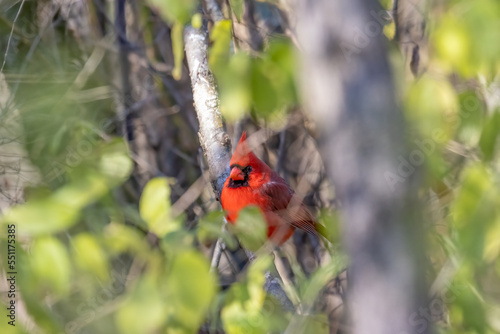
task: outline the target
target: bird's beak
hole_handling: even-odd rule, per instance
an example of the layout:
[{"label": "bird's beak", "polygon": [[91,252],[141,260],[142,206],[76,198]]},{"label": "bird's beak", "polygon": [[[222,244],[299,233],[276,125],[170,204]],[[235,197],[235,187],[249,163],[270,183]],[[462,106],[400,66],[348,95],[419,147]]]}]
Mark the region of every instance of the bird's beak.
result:
[{"label": "bird's beak", "polygon": [[233,167],[230,173],[230,178],[234,181],[242,181],[245,179],[245,175],[242,171],[242,170],[237,167]]}]

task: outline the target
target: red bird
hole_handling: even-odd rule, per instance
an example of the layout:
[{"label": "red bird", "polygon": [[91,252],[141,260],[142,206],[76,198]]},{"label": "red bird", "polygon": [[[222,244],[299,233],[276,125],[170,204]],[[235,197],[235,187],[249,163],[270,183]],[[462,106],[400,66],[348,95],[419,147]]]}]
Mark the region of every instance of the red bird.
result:
[{"label": "red bird", "polygon": [[252,152],[246,142],[246,135],[244,131],[230,161],[230,175],[226,180],[221,195],[221,206],[227,213],[227,221],[231,224],[235,224],[240,210],[250,205],[254,205],[260,208],[268,226],[268,238],[277,244],[282,244],[291,236],[296,228],[317,235],[319,226],[315,221],[309,211],[283,178],[282,178]]}]

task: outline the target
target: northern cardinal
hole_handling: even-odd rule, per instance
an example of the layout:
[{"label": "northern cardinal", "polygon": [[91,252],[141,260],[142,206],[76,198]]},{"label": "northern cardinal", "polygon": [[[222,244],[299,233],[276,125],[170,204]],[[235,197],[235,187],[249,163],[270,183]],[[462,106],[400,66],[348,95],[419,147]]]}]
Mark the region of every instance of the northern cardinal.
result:
[{"label": "northern cardinal", "polygon": [[226,213],[227,221],[231,224],[235,224],[240,210],[250,205],[259,207],[266,221],[268,228],[267,234],[269,239],[279,245],[285,242],[293,233],[296,227],[317,236],[319,225],[315,221],[312,215],[284,179],[282,178],[252,152],[246,142],[246,132],[243,133],[230,161],[230,175],[226,180],[221,195],[221,204]]}]

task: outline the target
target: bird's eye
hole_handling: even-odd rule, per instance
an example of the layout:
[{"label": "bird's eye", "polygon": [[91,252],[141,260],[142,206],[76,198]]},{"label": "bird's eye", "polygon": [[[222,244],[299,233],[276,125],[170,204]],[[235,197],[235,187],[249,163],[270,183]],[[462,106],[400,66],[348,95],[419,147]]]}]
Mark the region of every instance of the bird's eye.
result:
[{"label": "bird's eye", "polygon": [[252,171],[252,167],[250,166],[246,166],[248,167],[244,168],[243,172],[246,174],[248,174]]}]

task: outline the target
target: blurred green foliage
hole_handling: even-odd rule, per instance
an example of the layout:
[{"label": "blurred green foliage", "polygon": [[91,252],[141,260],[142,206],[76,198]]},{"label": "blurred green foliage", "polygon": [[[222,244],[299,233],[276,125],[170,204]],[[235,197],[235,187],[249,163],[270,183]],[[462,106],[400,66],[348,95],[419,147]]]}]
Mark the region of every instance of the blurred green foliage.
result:
[{"label": "blurred green foliage", "polygon": [[287,323],[283,317],[281,307],[277,302],[267,298],[264,288],[265,273],[272,264],[272,258],[269,254],[256,259],[249,267],[244,281],[233,284],[228,293],[225,306],[222,311],[221,316],[224,323],[224,328],[228,334],[249,333],[262,333],[278,331],[279,332],[285,329]]},{"label": "blurred green foliage", "polygon": [[277,38],[271,41],[267,49],[257,57],[241,51],[231,56],[231,39],[232,33],[230,21],[221,21],[216,23],[210,34],[212,44],[209,54],[209,63],[217,79],[221,103],[220,108],[222,113],[228,121],[235,121],[247,113],[251,113],[257,116],[268,120],[281,119],[285,116],[284,111],[298,104],[295,80],[297,65],[294,48],[289,40],[282,38]]},{"label": "blurred green foliage", "polygon": [[262,247],[266,241],[267,237],[267,226],[261,213],[257,207],[247,207],[240,211],[239,214],[237,224],[231,225],[228,226],[229,230],[233,232],[238,238],[244,248],[252,251],[256,251]]},{"label": "blurred green foliage", "polygon": [[[431,12],[429,37],[431,46],[428,72],[410,84],[404,95],[405,111],[411,127],[416,133],[416,149],[424,153],[424,164],[438,208],[427,209],[434,214],[443,209],[436,217],[435,228],[429,229],[429,239],[439,238],[439,249],[429,254],[435,261],[434,270],[444,270],[452,262],[452,276],[443,293],[447,296],[443,310],[449,317],[447,325],[438,330],[444,333],[498,333],[500,329],[497,319],[500,296],[498,292],[500,253],[500,212],[498,136],[500,132],[499,115],[499,105],[491,103],[491,94],[498,94],[494,87],[500,69],[499,44],[493,41],[499,39],[500,9],[498,1],[474,1],[455,0],[445,2]],[[451,149],[452,144],[461,147],[460,152]],[[441,258],[441,252],[447,256]]]},{"label": "blurred green foliage", "polygon": [[434,21],[435,25],[431,37],[436,50],[436,60],[442,69],[449,72],[456,71],[466,77],[473,77],[479,74],[488,76],[493,75],[498,71],[498,55],[500,51],[500,46],[498,42],[500,38],[500,2],[493,0],[480,0],[472,2],[464,0],[448,1],[446,13]]}]

